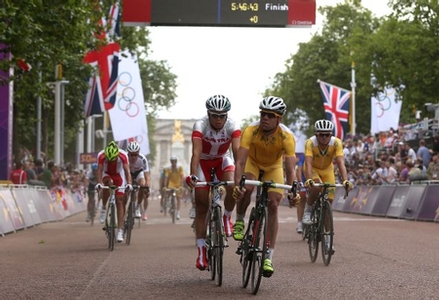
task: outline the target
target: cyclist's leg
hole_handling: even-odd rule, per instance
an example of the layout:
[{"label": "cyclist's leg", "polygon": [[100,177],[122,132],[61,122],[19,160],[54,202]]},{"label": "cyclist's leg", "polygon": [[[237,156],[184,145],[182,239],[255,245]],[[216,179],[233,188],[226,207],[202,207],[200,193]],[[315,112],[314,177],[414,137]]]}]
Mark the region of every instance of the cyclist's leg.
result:
[{"label": "cyclist's leg", "polygon": [[[306,204],[305,205],[303,218],[302,222],[306,225],[310,225],[311,223],[311,216],[312,206],[317,198],[322,189],[323,188],[317,187],[312,187],[314,188],[310,188],[308,196],[306,200]],[[313,181],[317,183],[321,183],[322,181],[320,175],[320,173],[323,171],[313,168],[312,173],[312,177]]]},{"label": "cyclist's leg", "polygon": [[[142,203],[144,200],[145,190],[143,189],[139,189],[137,192],[137,196],[136,213],[135,211],[136,218],[141,218],[142,216]],[[137,177],[136,180],[137,183],[140,187],[145,186],[145,179],[143,173],[144,172],[140,172]]]},{"label": "cyclist's leg", "polygon": [[[333,170],[329,170],[328,172],[324,172],[321,176],[323,182],[328,183],[335,184],[335,176]],[[327,212],[326,210],[325,221],[324,227],[324,232],[327,232],[331,230],[330,227],[330,219],[329,219],[331,215],[328,210]],[[329,188],[328,191],[328,201],[332,204],[334,198],[335,192],[335,188]],[[334,252],[335,251],[334,242],[332,245],[332,251]]]},{"label": "cyclist's leg", "polygon": [[[106,216],[107,203],[110,195],[110,191],[107,189],[103,189],[102,192],[102,202],[100,218],[100,223],[103,224],[104,224]],[[106,186],[110,186],[114,184],[114,183],[111,177],[108,175],[104,173],[103,180],[102,180],[104,185]]]},{"label": "cyclist's leg", "polygon": [[306,190],[304,189],[299,192],[301,199],[300,203],[296,205],[297,219],[298,221],[297,223],[298,225],[296,230],[300,235],[303,231],[302,221],[305,207],[305,204],[307,200]]},{"label": "cyclist's leg", "polygon": [[149,202],[149,193],[145,190],[143,190],[143,198],[144,196],[143,205],[143,214],[142,218],[143,220],[147,220],[147,210]]},{"label": "cyclist's leg", "polygon": [[[233,238],[236,240],[242,240],[245,231],[244,226],[245,222],[244,222],[246,211],[250,203],[251,197],[255,186],[245,186],[246,190],[242,199],[236,202],[236,219],[235,223],[233,227]],[[251,163],[251,158],[248,158],[245,167],[244,172],[246,179],[251,180],[255,180],[259,173],[259,169],[255,163]]]},{"label": "cyclist's leg", "polygon": [[88,198],[87,209],[87,218],[86,220],[87,222],[94,218],[94,211],[95,211],[93,206],[95,205],[95,191],[89,189],[87,193]]},{"label": "cyclist's leg", "polygon": [[[233,198],[233,186],[226,186],[226,194],[224,200],[224,201],[223,223],[226,236],[228,237],[232,236],[233,232],[232,214],[235,206],[235,202],[236,202]],[[222,180],[229,181],[233,181],[234,179],[234,171],[225,171],[223,175]]]},{"label": "cyclist's leg", "polygon": [[196,267],[201,270],[207,269],[207,254],[205,245],[206,231],[206,217],[209,206],[208,193],[208,189],[198,188],[195,191],[195,210],[196,208],[195,225],[196,243],[197,245],[198,255],[196,263]]},{"label": "cyclist's leg", "polygon": [[181,188],[176,191],[176,202],[177,213],[176,217],[178,221],[180,218],[181,199],[182,199],[183,190]]}]

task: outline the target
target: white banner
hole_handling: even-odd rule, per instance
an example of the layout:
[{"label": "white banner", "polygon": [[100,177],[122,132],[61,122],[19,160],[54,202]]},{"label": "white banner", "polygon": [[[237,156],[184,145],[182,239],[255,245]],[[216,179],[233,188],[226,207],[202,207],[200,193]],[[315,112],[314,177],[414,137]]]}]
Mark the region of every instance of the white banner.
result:
[{"label": "white banner", "polygon": [[396,91],[392,88],[387,88],[382,92],[378,93],[377,97],[371,97],[371,133],[373,134],[381,132],[390,130],[390,128],[397,130],[398,128],[401,108],[402,104],[402,100],[395,101]]},{"label": "white banner", "polygon": [[137,140],[141,147],[141,153],[146,155],[150,153],[148,135],[148,131],[143,92],[137,58],[131,55],[127,50],[120,56],[118,84],[117,89],[117,96],[115,106],[109,112],[113,136],[116,141],[131,140],[133,139]]}]

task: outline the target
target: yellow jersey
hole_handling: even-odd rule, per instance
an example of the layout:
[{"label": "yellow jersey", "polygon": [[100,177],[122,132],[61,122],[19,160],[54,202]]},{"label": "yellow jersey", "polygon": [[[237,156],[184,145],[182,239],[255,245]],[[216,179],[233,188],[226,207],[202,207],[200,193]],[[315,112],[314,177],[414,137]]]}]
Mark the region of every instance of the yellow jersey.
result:
[{"label": "yellow jersey", "polygon": [[333,160],[337,157],[344,156],[342,143],[340,139],[336,137],[332,136],[325,151],[322,151],[318,146],[317,136],[313,136],[306,141],[305,146],[305,157],[312,157],[313,161],[312,166],[317,169],[324,170],[329,168],[333,168]]},{"label": "yellow jersey", "polygon": [[260,121],[257,121],[252,123],[243,131],[241,139],[240,146],[249,150],[249,157],[255,161],[259,165],[263,167],[282,167],[282,158],[284,154],[287,157],[295,156],[295,140],[293,134],[290,129],[283,124],[279,124],[275,132],[267,138],[265,136],[259,128]]},{"label": "yellow jersey", "polygon": [[177,165],[176,169],[171,168],[173,167],[165,168],[164,173],[164,177],[169,179],[168,180],[168,188],[178,188],[182,186],[182,179],[184,175],[184,172],[182,167]]}]

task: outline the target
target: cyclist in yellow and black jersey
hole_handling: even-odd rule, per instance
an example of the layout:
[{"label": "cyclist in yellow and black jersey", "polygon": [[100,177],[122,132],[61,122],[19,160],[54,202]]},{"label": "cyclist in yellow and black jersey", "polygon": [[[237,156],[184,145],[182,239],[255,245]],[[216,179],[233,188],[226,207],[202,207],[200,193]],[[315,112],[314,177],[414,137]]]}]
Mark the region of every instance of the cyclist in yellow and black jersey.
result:
[{"label": "cyclist in yellow and black jersey", "polygon": [[[324,183],[330,183],[335,184],[335,179],[333,161],[337,162],[338,168],[344,184],[349,190],[353,188],[352,183],[349,181],[344,161],[343,147],[342,142],[339,138],[332,136],[334,126],[332,122],[328,120],[318,120],[315,124],[315,135],[308,139],[305,144],[305,160],[304,171],[306,180],[304,185],[311,189],[307,199],[303,220],[303,224],[307,225],[311,224],[311,214],[312,206],[322,188],[313,187],[315,182]],[[328,199],[332,204],[335,190],[329,188]]]},{"label": "cyclist in yellow and black jersey", "polygon": [[164,169],[164,187],[169,188],[179,189],[176,194],[177,196],[177,212],[176,219],[179,220],[180,218],[180,208],[183,191],[182,189],[184,180],[184,171],[182,166],[178,166],[177,163],[178,160],[176,156],[173,156],[170,158],[171,166]]}]

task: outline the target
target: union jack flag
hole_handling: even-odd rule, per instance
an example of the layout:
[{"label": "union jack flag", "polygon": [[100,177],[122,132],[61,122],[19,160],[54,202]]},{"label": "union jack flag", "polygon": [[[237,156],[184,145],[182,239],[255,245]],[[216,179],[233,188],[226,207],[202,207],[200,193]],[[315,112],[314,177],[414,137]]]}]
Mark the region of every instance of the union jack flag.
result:
[{"label": "union jack flag", "polygon": [[332,121],[334,125],[334,135],[342,140],[343,140],[347,127],[349,114],[349,99],[351,95],[351,92],[342,88],[332,85],[322,81],[319,81],[323,97],[324,111],[325,109],[326,119]]},{"label": "union jack flag", "polygon": [[102,112],[113,108],[116,100],[118,69],[120,49],[120,45],[113,38],[120,35],[120,12],[119,4],[117,3],[111,6],[108,22],[101,20],[100,25],[109,29],[107,33],[96,35],[100,38],[108,40],[108,44],[99,49],[88,52],[84,58],[84,62],[89,64],[96,68],[96,74],[89,79],[90,88],[85,99],[84,108],[85,116],[88,117],[95,114],[102,114]]}]

